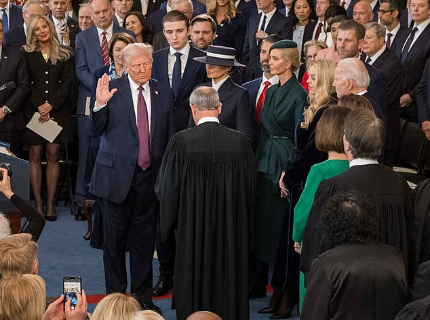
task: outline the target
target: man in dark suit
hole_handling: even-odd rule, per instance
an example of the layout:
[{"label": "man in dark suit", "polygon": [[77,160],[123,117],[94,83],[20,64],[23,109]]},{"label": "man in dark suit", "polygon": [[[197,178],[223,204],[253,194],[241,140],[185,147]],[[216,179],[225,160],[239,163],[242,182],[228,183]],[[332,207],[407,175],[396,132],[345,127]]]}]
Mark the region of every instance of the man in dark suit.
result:
[{"label": "man in dark suit", "polygon": [[400,99],[401,113],[401,117],[407,121],[418,122],[418,118],[416,100],[417,86],[421,78],[424,67],[430,55],[430,6],[428,0],[411,0],[409,8],[410,8],[412,18],[414,22],[414,25],[402,46],[397,46],[396,53],[402,63],[405,76],[402,88],[402,95]]},{"label": "man in dark suit", "polygon": [[130,255],[131,293],[140,303],[144,310],[151,310],[161,313],[160,309],[152,303],[152,261],[155,243],[158,213],[158,202],[154,190],[154,186],[165,150],[170,138],[175,132],[175,123],[171,92],[168,87],[150,78],[152,65],[152,46],[144,44],[132,44],[123,49],[123,61],[128,75],[110,83],[106,73],[99,81],[96,92],[96,101],[91,112],[89,128],[93,137],[101,137],[100,147],[90,184],[90,192],[101,198],[101,205],[104,221],[104,246],[103,250],[106,288],[107,294],[115,292],[125,293],[127,286],[127,275],[125,265],[125,255],[128,242]]},{"label": "man in dark suit", "polygon": [[424,68],[423,74],[421,79],[417,87],[417,102],[418,122],[419,123],[428,140],[430,140],[430,99],[428,98],[430,91],[430,57]]},{"label": "man in dark suit", "polygon": [[400,11],[401,13],[400,2],[397,0],[380,0],[380,7],[378,11],[378,15],[380,22],[386,29],[386,33],[385,40],[386,46],[394,52],[396,52],[396,48],[400,43],[402,46],[407,35],[407,28],[404,28],[399,21]]},{"label": "man in dark suit", "polygon": [[[203,14],[207,12],[206,7],[203,3],[197,0],[191,0],[193,5],[194,11],[194,12],[196,15]],[[164,8],[167,6],[168,2],[166,1],[162,3],[161,2],[160,9],[163,8]]]},{"label": "man in dark suit", "polygon": [[[172,89],[174,100],[174,104],[176,111],[176,126],[178,130],[183,130],[187,128],[190,115],[189,102],[189,97],[194,87],[206,81],[206,72],[203,65],[193,60],[194,57],[200,57],[206,54],[202,51],[195,48],[188,43],[188,38],[190,34],[190,25],[189,18],[179,11],[173,10],[165,15],[163,19],[163,24],[164,28],[163,32],[169,44],[167,48],[154,52],[153,57],[153,68],[152,72],[153,78],[164,84]],[[170,250],[175,248],[174,242],[170,246],[162,244],[157,237],[157,250],[160,266],[160,278],[154,289],[154,296],[164,295],[172,285],[175,253]]]},{"label": "man in dark suit", "polygon": [[206,14],[202,14],[195,17],[191,20],[191,44],[198,49],[206,51],[209,45],[211,45],[216,37],[217,24],[212,17]]},{"label": "man in dark suit", "polygon": [[410,0],[408,0],[408,3],[406,8],[401,11],[401,15],[400,16],[399,21],[401,24],[405,29],[409,29],[413,24],[413,22],[412,18],[410,14],[409,5]]},{"label": "man in dark suit", "polygon": [[256,1],[254,0],[248,0],[250,1],[243,0],[239,0],[239,2],[237,5],[237,7],[238,11],[242,12],[246,17],[248,19],[253,15],[258,14],[258,10],[257,8]]},{"label": "man in dark suit", "polygon": [[133,0],[133,5],[131,11],[137,11],[142,12],[143,15],[146,16],[155,11],[159,9],[160,9],[160,4],[165,0]]},{"label": "man in dark suit", "polygon": [[75,42],[76,34],[80,32],[78,21],[66,16],[67,4],[67,0],[50,0],[51,11],[48,16],[53,23],[57,32],[58,38],[61,44],[68,45],[74,48],[75,46]]},{"label": "man in dark suit", "polygon": [[379,24],[373,22],[366,25],[366,34],[362,49],[364,53],[361,59],[385,74],[387,82],[388,94],[387,108],[385,113],[386,119],[386,139],[382,159],[382,163],[392,168],[394,166],[396,151],[400,137],[400,106],[399,102],[404,78],[404,72],[399,58],[389,49],[385,46],[385,28]]},{"label": "man in dark suit", "polygon": [[81,211],[82,205],[87,193],[87,185],[89,181],[86,181],[85,176],[87,161],[93,162],[94,160],[88,159],[89,141],[90,138],[87,129],[87,119],[90,109],[91,91],[94,73],[98,69],[109,64],[107,49],[105,57],[102,51],[102,44],[108,42],[114,33],[124,32],[135,35],[130,31],[112,24],[112,10],[109,0],[93,0],[90,6],[92,19],[94,23],[94,26],[78,34],[76,38],[75,56],[76,68],[76,76],[80,82],[78,102],[76,114],[78,115],[79,153],[79,162],[75,196],[77,204],[79,208],[78,213]]},{"label": "man in dark suit", "polygon": [[10,30],[23,24],[22,8],[12,3],[7,0],[0,0],[0,20],[1,18],[4,24],[4,31],[7,32]]},{"label": "man in dark suit", "polygon": [[376,159],[380,157],[383,146],[385,132],[383,123],[369,109],[361,109],[350,112],[346,117],[344,125],[344,149],[351,167],[343,173],[339,175],[321,182],[317,189],[304,232],[302,250],[300,261],[300,268],[305,274],[305,283],[307,287],[312,262],[317,256],[333,247],[332,241],[323,234],[321,218],[325,205],[330,197],[341,192],[357,191],[371,200],[376,209],[376,215],[380,223],[379,232],[379,238],[381,242],[399,249],[403,253],[404,267],[408,268],[408,238],[411,234],[411,227],[412,211],[410,207],[410,189],[407,183],[400,174],[385,166],[378,163]]},{"label": "man in dark suit", "polygon": [[[353,20],[347,20],[341,24],[338,31],[337,44],[338,53],[341,59],[350,58],[359,58],[360,51],[362,47],[366,30],[364,26]],[[386,108],[386,99],[388,92],[386,79],[384,74],[368,64],[364,63],[370,78],[370,83],[367,88],[368,92],[381,108],[384,115]]]},{"label": "man in dark suit", "polygon": [[[16,88],[11,90],[7,90],[0,93],[0,140],[10,144],[10,149],[15,155],[20,155],[21,145],[21,131],[25,129],[25,125],[23,115],[20,109],[21,105],[28,94],[30,90],[30,79],[27,67],[26,61],[21,51],[11,48],[2,45],[3,41],[3,30],[0,31],[0,46],[1,50],[0,67],[0,87],[6,83],[11,82],[15,82]],[[3,29],[3,23],[0,21],[0,28]]]},{"label": "man in dark suit", "polygon": [[12,29],[4,35],[4,40],[3,45],[15,48],[20,49],[26,44],[26,36],[25,32],[26,24],[29,20],[32,15],[43,15],[43,9],[38,0],[28,0],[24,5],[22,9],[22,13],[24,22],[23,24]]},{"label": "man in dark suit", "polygon": [[121,27],[123,27],[124,17],[125,19],[126,14],[130,12],[133,4],[133,0],[112,0],[112,7],[114,8],[115,14],[114,12],[113,19],[114,23]]},{"label": "man in dark suit", "polygon": [[[164,16],[167,12],[167,7],[165,7],[157,10],[149,14],[147,18],[147,21],[149,25],[152,30],[154,35],[163,30],[162,20]],[[170,6],[171,0],[168,5],[170,9]]]},{"label": "man in dark suit", "polygon": [[374,5],[374,6],[371,5],[372,12],[373,14],[371,21],[376,22],[378,21],[378,15],[379,5],[380,5],[379,1],[374,2],[376,1],[358,0],[352,0],[347,9],[347,15],[349,19],[353,19],[353,9],[356,4],[361,1],[364,1],[370,4],[376,3]]},{"label": "man in dark suit", "polygon": [[248,19],[242,61],[247,66],[243,78],[243,82],[247,82],[262,76],[262,72],[259,60],[260,47],[262,39],[269,34],[279,34],[285,39],[292,39],[293,27],[291,18],[283,16],[282,14],[277,11],[273,0],[263,0],[257,2],[257,7],[262,13],[254,15]]}]

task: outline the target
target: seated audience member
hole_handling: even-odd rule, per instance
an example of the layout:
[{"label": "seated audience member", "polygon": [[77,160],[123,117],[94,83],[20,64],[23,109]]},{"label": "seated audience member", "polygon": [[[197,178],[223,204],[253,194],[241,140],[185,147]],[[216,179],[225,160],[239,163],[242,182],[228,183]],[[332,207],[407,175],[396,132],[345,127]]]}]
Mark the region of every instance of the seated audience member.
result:
[{"label": "seated audience member", "polygon": [[362,109],[367,109],[373,111],[373,108],[371,104],[368,99],[363,96],[352,94],[347,94],[349,95],[342,96],[338,101],[338,105],[347,107],[353,111],[355,110]]},{"label": "seated audience member", "polygon": [[141,12],[133,11],[126,14],[124,18],[124,23],[123,27],[133,32],[134,32],[136,41],[138,43],[147,43],[152,44],[153,37],[153,33],[148,24],[145,18]]},{"label": "seated audience member", "polygon": [[305,273],[305,286],[307,279],[307,274],[310,270],[312,261],[320,254],[332,248],[334,243],[322,233],[321,221],[322,211],[330,196],[342,192],[347,192],[354,190],[363,194],[370,199],[376,207],[376,213],[380,223],[380,241],[399,249],[403,254],[405,265],[408,266],[408,234],[411,234],[410,227],[412,218],[410,201],[411,193],[409,186],[402,176],[386,166],[379,164],[376,160],[380,157],[384,141],[385,129],[381,120],[370,110],[354,110],[346,117],[344,127],[344,149],[350,163],[350,168],[338,176],[322,181],[318,187],[304,232],[300,269]]},{"label": "seated audience member", "polygon": [[84,290],[81,295],[77,293],[78,303],[74,309],[71,309],[71,302],[70,298],[64,305],[64,296],[62,295],[56,300],[50,304],[45,313],[46,299],[46,293],[45,282],[39,275],[23,274],[24,275],[6,276],[0,282],[0,319],[5,320],[56,320],[60,319],[73,320],[84,320],[88,319],[86,298]]},{"label": "seated audience member", "polygon": [[135,312],[133,316],[129,319],[132,320],[164,320],[164,318],[156,312],[148,310],[142,310],[144,311],[139,311]]},{"label": "seated audience member", "polygon": [[418,320],[429,319],[430,317],[430,295],[428,295],[428,296],[424,298],[410,303],[405,306],[404,307],[397,315],[395,319],[396,320]]},{"label": "seated audience member", "polygon": [[135,298],[126,296],[126,295],[119,293],[112,293],[103,298],[98,304],[90,320],[129,320],[134,313],[141,310],[141,307],[139,303]]},{"label": "seated audience member", "polygon": [[309,94],[309,89],[307,81],[308,79],[308,73],[307,71],[312,63],[314,62],[319,51],[328,47],[324,42],[312,39],[306,42],[303,49],[304,53],[305,64],[301,65],[299,70],[298,79]]},{"label": "seated audience member", "polygon": [[[347,170],[349,166],[347,158],[343,148],[343,127],[345,118],[351,110],[343,106],[329,106],[324,112],[317,124],[315,135],[315,145],[318,150],[328,153],[328,158],[325,162],[318,163],[312,166],[309,172],[304,189],[294,209],[294,213],[293,236],[295,251],[300,254],[303,232],[315,194],[317,188],[321,181],[337,175]],[[305,290],[303,272],[300,275],[300,306],[303,306],[303,302]]]},{"label": "seated audience member", "polygon": [[37,256],[38,250],[38,246],[35,242],[31,240],[31,235],[24,233],[22,234],[11,235],[0,240],[0,272],[3,276],[25,274],[38,274],[38,260]]},{"label": "seated audience member", "polygon": [[368,89],[370,82],[370,78],[363,62],[356,58],[347,58],[340,61],[337,65],[333,84],[336,90],[337,96],[339,98],[352,93],[352,94],[361,95],[367,98],[372,105],[373,110],[380,120],[385,121],[385,117],[384,112],[380,106],[369,93]]},{"label": "seated audience member", "polygon": [[353,20],[354,20],[363,25],[364,25],[372,21],[373,21],[374,15],[372,11],[372,8],[369,2],[363,0],[356,3],[353,8]]},{"label": "seated audience member", "polygon": [[[22,216],[28,220],[28,224],[22,232],[23,233],[29,233],[34,241],[37,241],[45,225],[45,220],[42,214],[38,211],[29,203],[16,194],[12,192],[11,187],[10,177],[7,173],[7,169],[1,168],[0,167],[0,171],[3,175],[3,179],[0,183],[0,191],[5,197],[9,199],[11,203],[15,205],[21,213]],[[0,214],[0,240],[5,237],[10,235],[10,228],[8,220],[4,216]]]},{"label": "seated audience member", "polygon": [[190,23],[191,27],[191,34],[190,38],[191,40],[191,44],[198,49],[206,51],[209,45],[211,45],[216,37],[216,33],[217,27],[216,23],[212,17],[206,14],[202,14],[193,18]]},{"label": "seated audience member", "polygon": [[337,51],[337,37],[338,29],[342,22],[343,22],[347,19],[346,15],[338,15],[340,16],[336,16],[331,19],[328,25],[330,32],[328,33],[328,37],[331,36],[331,39],[332,45],[325,49],[318,51],[316,58],[316,60],[326,59],[331,60],[336,63],[338,63],[341,59]]},{"label": "seated audience member", "polygon": [[377,210],[367,197],[353,192],[345,193],[341,192],[327,200],[322,217],[322,227],[326,236],[332,243],[334,248],[319,255],[312,263],[301,319],[341,319],[392,320],[405,303],[407,295],[407,281],[405,268],[401,253],[397,249],[379,242],[379,228]]},{"label": "seated audience member", "polygon": [[219,316],[214,313],[207,311],[199,311],[190,315],[186,320],[222,320]]}]

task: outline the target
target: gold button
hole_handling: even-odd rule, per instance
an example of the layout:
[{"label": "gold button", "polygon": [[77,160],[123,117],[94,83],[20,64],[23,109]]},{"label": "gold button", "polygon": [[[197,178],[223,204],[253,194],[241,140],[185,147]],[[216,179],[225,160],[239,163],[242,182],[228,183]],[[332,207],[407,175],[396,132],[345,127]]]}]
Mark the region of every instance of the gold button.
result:
[{"label": "gold button", "polygon": [[48,74],[50,72],[46,71],[45,70],[45,74]]},{"label": "gold button", "polygon": [[46,90],[45,93],[48,94],[48,90]]}]

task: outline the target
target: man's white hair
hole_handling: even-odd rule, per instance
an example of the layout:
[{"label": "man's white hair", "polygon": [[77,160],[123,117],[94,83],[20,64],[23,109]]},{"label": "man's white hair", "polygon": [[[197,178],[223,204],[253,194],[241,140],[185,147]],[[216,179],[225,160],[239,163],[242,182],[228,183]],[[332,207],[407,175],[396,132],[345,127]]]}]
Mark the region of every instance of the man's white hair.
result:
[{"label": "man's white hair", "polygon": [[9,220],[8,220],[4,214],[0,213],[0,240],[1,240],[6,237],[11,235],[10,226]]},{"label": "man's white hair", "polygon": [[366,68],[364,64],[360,59],[356,58],[347,58],[341,60],[338,64],[337,68],[342,68],[341,79],[344,81],[351,79],[355,81],[357,87],[368,87],[370,82],[370,78]]}]

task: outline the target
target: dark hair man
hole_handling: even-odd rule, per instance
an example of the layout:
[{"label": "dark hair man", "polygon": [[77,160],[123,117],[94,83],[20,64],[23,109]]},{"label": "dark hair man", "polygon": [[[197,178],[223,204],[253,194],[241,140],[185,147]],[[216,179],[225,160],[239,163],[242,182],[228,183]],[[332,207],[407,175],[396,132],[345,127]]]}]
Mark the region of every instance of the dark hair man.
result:
[{"label": "dark hair man", "polygon": [[401,25],[399,20],[401,9],[399,0],[380,0],[380,7],[378,11],[378,15],[380,22],[386,29],[386,33],[385,40],[387,48],[390,48],[394,52],[396,52],[396,47],[406,35],[408,30]]},{"label": "dark hair man", "polygon": [[209,45],[211,45],[216,36],[217,25],[216,24],[212,17],[206,14],[202,14],[195,17],[191,20],[191,42],[193,46],[202,50],[206,51]]}]

